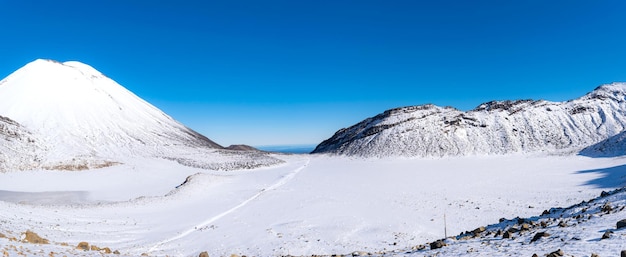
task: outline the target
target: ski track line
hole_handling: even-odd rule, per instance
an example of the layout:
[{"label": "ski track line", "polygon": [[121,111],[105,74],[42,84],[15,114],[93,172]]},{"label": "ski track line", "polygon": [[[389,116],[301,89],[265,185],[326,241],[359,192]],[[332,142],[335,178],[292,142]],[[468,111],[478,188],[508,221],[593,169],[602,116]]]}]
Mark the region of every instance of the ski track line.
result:
[{"label": "ski track line", "polygon": [[165,244],[182,238],[198,230],[198,228],[204,227],[245,206],[259,197],[265,193],[276,189],[284,185],[291,180],[309,164],[311,158],[308,158],[304,164],[298,168],[288,174],[284,176],[275,183],[263,189],[251,197],[242,202],[236,206],[217,215],[208,219],[197,225],[193,228],[184,231],[178,235],[161,241],[151,248],[148,252],[152,252],[156,251],[159,247]]}]

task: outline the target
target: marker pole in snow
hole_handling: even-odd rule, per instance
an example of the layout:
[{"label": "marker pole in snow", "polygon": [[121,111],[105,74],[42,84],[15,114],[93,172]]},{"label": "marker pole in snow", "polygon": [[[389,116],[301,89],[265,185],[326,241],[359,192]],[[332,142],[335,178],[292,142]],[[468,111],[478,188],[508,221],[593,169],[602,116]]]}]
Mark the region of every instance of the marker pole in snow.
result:
[{"label": "marker pole in snow", "polygon": [[446,215],[444,211],[444,213],[444,238],[447,238],[447,228]]}]

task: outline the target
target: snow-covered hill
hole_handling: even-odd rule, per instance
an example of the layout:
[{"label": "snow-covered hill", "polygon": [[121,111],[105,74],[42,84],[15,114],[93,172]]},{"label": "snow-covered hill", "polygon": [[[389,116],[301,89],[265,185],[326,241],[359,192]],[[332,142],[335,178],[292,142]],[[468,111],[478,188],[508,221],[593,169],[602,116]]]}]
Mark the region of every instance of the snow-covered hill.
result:
[{"label": "snow-covered hill", "polygon": [[587,147],[580,152],[581,155],[593,157],[614,157],[626,155],[626,131],[617,134],[593,145]]},{"label": "snow-covered hill", "polygon": [[453,108],[430,105],[415,106],[392,109],[347,128],[341,129],[334,135],[317,146],[313,153],[329,153],[373,157],[398,156],[449,156],[483,154],[504,154],[508,153],[565,150],[577,151],[621,132],[626,128],[626,83],[614,83],[601,86],[581,98],[565,102],[552,102],[540,100],[494,101],[482,104],[473,110],[465,112]]},{"label": "snow-covered hill", "polygon": [[[230,163],[226,166],[236,166],[230,160],[236,157],[235,163],[247,158],[230,154],[221,154],[223,148],[204,136],[186,127],[93,68],[85,64],[76,61],[62,63],[49,60],[36,60],[19,69],[0,82],[0,115],[15,121],[32,133],[31,137],[37,142],[38,148],[46,150],[36,152],[37,160],[22,160],[18,166],[11,164],[8,168],[18,169],[39,167],[53,169],[81,169],[108,166],[134,157],[162,157],[179,160],[184,160],[197,158],[196,165],[215,167],[213,158],[220,163]],[[244,161],[248,166],[250,162],[266,163],[263,158],[267,159],[267,163],[277,162],[262,156],[256,156]],[[35,153],[26,147],[16,147],[28,154]],[[11,155],[5,162],[16,156],[22,157],[24,155]]]}]

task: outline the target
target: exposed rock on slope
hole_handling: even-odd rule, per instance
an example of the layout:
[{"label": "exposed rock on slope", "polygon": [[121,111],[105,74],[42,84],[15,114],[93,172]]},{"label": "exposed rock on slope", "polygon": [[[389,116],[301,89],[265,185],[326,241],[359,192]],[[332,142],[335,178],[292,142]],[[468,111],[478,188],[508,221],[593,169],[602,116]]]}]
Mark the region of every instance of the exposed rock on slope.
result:
[{"label": "exposed rock on slope", "polygon": [[[59,62],[47,60],[36,60],[19,69],[0,82],[0,115],[12,119],[31,132],[32,136],[45,151],[39,152],[40,162],[22,163],[29,167],[81,169],[106,166],[116,162],[124,162],[124,159],[138,157],[191,158],[188,156],[201,156],[198,162],[211,163],[216,160],[221,163],[228,163],[232,158],[218,152],[222,147],[204,136],[186,127],[104,75],[88,65],[77,62]],[[254,160],[263,163],[276,163],[269,156]],[[239,167],[233,163],[229,163],[229,167]],[[13,169],[22,169],[13,164]],[[28,156],[33,151],[25,151]],[[11,147],[3,143],[3,147]],[[238,159],[246,158],[238,155]]]},{"label": "exposed rock on slope", "polygon": [[403,156],[413,157],[470,155],[475,154],[502,154],[518,152],[550,151],[564,149],[580,149],[617,134],[626,128],[626,83],[614,83],[599,87],[581,98],[565,102],[557,102],[525,100],[511,101],[494,101],[482,104],[473,110],[465,112],[449,107],[440,107],[433,105],[412,106],[388,110],[381,114],[363,121],[351,127],[342,129],[316,147],[313,153],[329,153],[370,157]]},{"label": "exposed rock on slope", "polygon": [[12,167],[18,168],[18,169],[27,167],[31,164],[40,162],[37,154],[42,152],[43,150],[39,144],[35,140],[32,134],[19,124],[16,122],[6,117],[0,116],[0,171],[6,170]]}]

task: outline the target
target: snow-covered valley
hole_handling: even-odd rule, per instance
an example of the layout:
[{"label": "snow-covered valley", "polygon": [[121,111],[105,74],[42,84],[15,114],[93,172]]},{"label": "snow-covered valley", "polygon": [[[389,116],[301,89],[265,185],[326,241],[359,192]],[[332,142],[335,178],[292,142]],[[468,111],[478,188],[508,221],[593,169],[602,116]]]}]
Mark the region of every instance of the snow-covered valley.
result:
[{"label": "snow-covered valley", "polygon": [[[0,255],[6,256],[207,256],[232,256],[301,256],[346,254],[434,256],[508,256],[544,254],[560,249],[575,256],[597,253],[608,257],[621,250],[626,233],[612,227],[623,218],[626,191],[616,191],[589,202],[581,202],[626,185],[626,163],[624,141],[626,83],[603,85],[582,98],[566,102],[528,101],[489,102],[470,112],[432,106],[397,108],[340,131],[316,149],[327,154],[282,154],[260,151],[245,145],[223,147],[177,121],[94,69],[82,63],[36,60],[0,81]],[[428,243],[445,237],[446,248],[430,247]],[[550,232],[538,241],[531,238],[542,229]],[[613,233],[602,240],[596,240],[609,230]],[[486,231],[468,234],[483,225]],[[514,217],[529,217],[524,222]]]},{"label": "snow-covered valley", "polygon": [[[233,254],[252,256],[315,255],[347,254],[357,251],[373,253],[402,254],[415,247],[444,237],[444,213],[449,236],[498,222],[499,218],[532,217],[554,207],[566,207],[597,196],[602,192],[623,186],[626,181],[626,158],[601,159],[578,156],[544,156],[522,155],[448,158],[443,159],[369,159],[307,155],[281,155],[276,157],[286,161],[282,165],[254,170],[220,171],[201,170],[166,161],[138,160],[134,163],[80,172],[35,171],[0,173],[0,225],[0,232],[8,238],[0,238],[0,250],[12,255],[29,250],[28,255],[46,256],[51,252],[73,255],[99,256],[101,252],[76,250],[76,246],[83,241],[101,247],[108,247],[127,256],[136,256],[145,253],[151,256],[196,256],[205,250],[212,256],[229,256]],[[51,242],[47,246],[19,242],[21,234],[30,230]],[[601,245],[586,244],[585,251],[597,252],[603,250]],[[442,251],[460,251],[452,246]],[[67,193],[55,200],[55,193]],[[67,194],[74,195],[68,205]],[[418,257],[429,253],[414,252]]]}]

